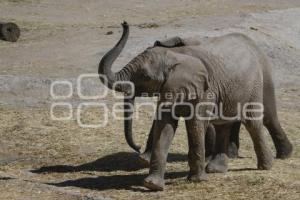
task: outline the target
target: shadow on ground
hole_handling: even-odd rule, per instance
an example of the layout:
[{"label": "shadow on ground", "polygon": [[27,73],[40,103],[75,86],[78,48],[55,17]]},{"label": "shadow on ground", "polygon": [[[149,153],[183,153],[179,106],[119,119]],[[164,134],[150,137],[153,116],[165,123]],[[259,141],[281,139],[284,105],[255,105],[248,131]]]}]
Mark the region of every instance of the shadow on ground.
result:
[{"label": "shadow on ground", "polygon": [[227,170],[230,172],[234,172],[249,171],[259,171],[259,169],[255,168],[239,168],[237,169],[231,169]]},{"label": "shadow on ground", "polygon": [[[78,187],[88,189],[97,190],[102,191],[100,190],[119,189],[123,189],[137,191],[145,192],[149,192],[149,190],[141,188],[137,188],[137,186],[141,186],[144,178],[148,175],[146,174],[134,174],[132,175],[122,175],[102,176],[96,177],[82,178],[73,180],[69,180],[57,183],[47,183],[47,184],[58,187]],[[165,179],[173,179],[180,178],[186,176],[187,176],[187,172],[173,172],[169,173],[166,173]]]},{"label": "shadow on ground", "polygon": [[[138,155],[134,153],[124,152],[121,152],[109,155],[108,155],[89,163],[84,164],[75,166],[69,165],[63,165],[45,166],[38,169],[33,170],[30,172],[37,173],[70,173],[74,172],[95,171],[103,172],[124,171],[130,172],[131,171],[135,171],[141,169],[142,167],[138,160]],[[139,186],[143,185],[143,180],[148,174],[139,174],[113,175],[109,174],[104,176],[92,177],[81,178],[72,180],[68,180],[56,183],[44,183],[46,184],[58,187],[76,187],[101,191],[104,190],[117,189],[121,189],[144,192],[148,192],[150,191]],[[186,155],[170,153],[168,156],[168,162],[177,162],[186,161],[187,159]],[[166,173],[165,178],[168,179],[174,179],[183,177],[187,176],[187,172],[169,172],[171,173]],[[243,169],[230,169],[229,171],[233,172],[238,171],[243,171],[258,170],[253,168],[247,168]]]},{"label": "shadow on ground", "polygon": [[[144,167],[139,163],[137,155],[138,154],[126,152],[118,152],[120,153],[111,154],[96,160],[92,162],[80,165],[75,166],[69,165],[63,165],[45,166],[38,169],[32,170],[30,171],[33,173],[66,173],[70,172],[93,171],[100,171],[104,172],[121,171],[135,171],[140,169]],[[168,162],[175,162],[186,161],[187,159],[186,155],[170,153],[168,156]]]}]

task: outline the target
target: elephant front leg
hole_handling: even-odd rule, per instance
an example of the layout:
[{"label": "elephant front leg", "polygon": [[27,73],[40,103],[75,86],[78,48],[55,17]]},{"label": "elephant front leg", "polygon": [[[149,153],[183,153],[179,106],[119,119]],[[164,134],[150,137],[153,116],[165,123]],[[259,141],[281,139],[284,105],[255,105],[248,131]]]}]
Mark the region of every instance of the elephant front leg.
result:
[{"label": "elephant front leg", "polygon": [[156,121],[153,132],[153,147],[151,155],[149,175],[144,181],[144,186],[152,190],[163,190],[164,186],[164,176],[167,159],[168,151],[170,145],[177,127],[178,121],[172,118],[171,113],[163,113],[162,118]]},{"label": "elephant front leg", "polygon": [[[138,156],[139,160],[139,161],[142,165],[146,167],[150,166],[150,161],[153,143],[153,135],[155,123],[155,120],[154,120],[148,137],[146,145],[145,151]],[[206,160],[208,160],[212,157],[215,147],[215,140],[216,134],[213,125],[209,125],[206,132],[205,137],[205,154]]]},{"label": "elephant front leg", "polygon": [[188,176],[188,180],[195,182],[197,182],[204,181],[208,179],[205,170],[205,137],[206,127],[204,122],[196,119],[192,119],[190,120],[186,120],[186,127],[188,135],[189,152],[188,153],[188,161],[190,169],[189,175]]}]

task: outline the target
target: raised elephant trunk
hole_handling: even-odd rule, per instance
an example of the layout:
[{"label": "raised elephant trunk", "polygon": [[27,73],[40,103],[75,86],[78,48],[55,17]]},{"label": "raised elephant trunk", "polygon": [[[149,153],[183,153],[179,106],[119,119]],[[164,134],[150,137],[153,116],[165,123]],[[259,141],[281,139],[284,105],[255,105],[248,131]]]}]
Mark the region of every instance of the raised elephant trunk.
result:
[{"label": "raised elephant trunk", "polygon": [[[123,92],[126,94],[132,91],[128,91],[128,85],[124,84],[119,84],[113,88],[113,84],[117,81],[130,81],[131,77],[133,73],[132,65],[126,65],[123,69],[116,73],[112,72],[111,68],[113,63],[117,58],[120,54],[126,43],[129,35],[129,28],[127,23],[123,21],[122,25],[123,29],[123,33],[121,38],[115,46],[107,53],[103,57],[100,62],[98,70],[98,75],[105,75],[107,79],[107,87],[111,89],[115,89],[116,91]],[[139,152],[140,147],[135,144],[133,140],[132,133],[132,115],[133,111],[128,108],[133,108],[134,104],[134,98],[127,98],[125,95],[124,102],[124,118],[125,116],[124,124],[124,128],[126,141],[130,147],[134,149],[135,151]],[[100,77],[100,79],[105,85],[103,78]],[[129,106],[130,103],[133,106]]]},{"label": "raised elephant trunk", "polygon": [[[98,74],[101,75],[105,75],[107,79],[107,85],[111,90],[113,86],[113,84],[117,81],[128,81],[129,77],[122,76],[118,75],[111,70],[113,62],[115,61],[120,54],[124,47],[127,41],[129,34],[129,28],[127,22],[123,22],[122,25],[123,29],[123,33],[121,38],[118,42],[109,52],[104,55],[100,62],[98,70]],[[124,92],[121,87],[114,88],[120,92]],[[105,81],[101,78],[99,79],[103,82]],[[120,73],[119,71],[118,74]]]}]

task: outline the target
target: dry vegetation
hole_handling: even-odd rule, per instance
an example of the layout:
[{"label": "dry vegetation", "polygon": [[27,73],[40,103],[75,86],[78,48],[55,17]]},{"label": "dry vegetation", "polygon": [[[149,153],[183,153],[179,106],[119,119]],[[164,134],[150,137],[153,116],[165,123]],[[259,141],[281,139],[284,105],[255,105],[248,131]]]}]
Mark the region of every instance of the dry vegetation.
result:
[{"label": "dry vegetation", "polygon": [[[103,198],[120,199],[191,199],[293,199],[298,200],[300,196],[300,115],[298,103],[300,99],[299,79],[291,83],[281,85],[277,88],[280,120],[294,146],[294,153],[291,159],[283,160],[275,160],[273,169],[269,171],[256,171],[256,161],[251,140],[247,132],[243,129],[241,135],[240,159],[230,160],[229,172],[225,174],[209,174],[209,181],[198,184],[188,183],[185,178],[188,170],[186,154],[187,150],[187,141],[184,125],[181,121],[170,151],[166,177],[167,184],[164,192],[150,192],[140,185],[149,170],[141,168],[137,162],[136,155],[128,148],[123,135],[123,121],[111,120],[105,128],[93,129],[80,128],[75,120],[59,122],[51,120],[50,113],[49,81],[58,78],[73,78],[84,72],[95,72],[98,60],[108,48],[112,46],[119,36],[119,22],[125,19],[134,25],[129,51],[125,51],[118,64],[127,61],[148,45],[152,44],[154,40],[168,32],[172,32],[183,25],[181,19],[192,24],[195,17],[203,16],[228,15],[230,20],[234,20],[231,15],[240,14],[245,15],[249,12],[259,12],[300,6],[299,0],[280,1],[276,0],[256,1],[244,1],[230,0],[223,4],[216,1],[169,0],[165,1],[100,1],[92,0],[83,5],[82,1],[34,0],[0,0],[0,20],[13,20],[22,26],[22,39],[16,44],[0,42],[0,163],[0,199],[99,199]],[[139,145],[144,143],[150,128],[152,114],[150,110],[144,109],[139,120],[134,120],[134,132]],[[2,80],[6,80],[4,75],[32,80],[26,85],[12,86],[13,90],[4,90],[7,86]],[[85,122],[96,122],[101,116],[100,110],[90,110],[84,114]],[[299,49],[295,44],[290,48],[284,45],[280,52],[272,51],[276,56],[282,51],[299,55]],[[274,33],[269,31],[277,39],[261,39],[263,43],[267,41],[277,42],[279,37]],[[290,73],[299,78],[299,70],[296,66]],[[273,144],[268,136],[270,145],[275,155]],[[41,83],[45,83],[45,88],[39,88]],[[104,35],[109,31],[113,31],[112,35]],[[16,81],[7,83],[22,84]],[[190,29],[185,29],[181,36]],[[146,34],[149,38],[144,43]],[[109,97],[108,102],[112,101]]]},{"label": "dry vegetation", "polygon": [[[75,121],[60,123],[49,120],[49,111],[45,109],[21,109],[7,108],[1,110],[1,133],[2,143],[1,155],[11,159],[1,161],[0,172],[1,179],[0,188],[2,195],[7,199],[19,196],[31,198],[35,197],[39,199],[47,197],[55,198],[59,196],[74,198],[103,196],[119,199],[137,198],[142,196],[146,199],[160,198],[169,199],[180,199],[184,198],[193,199],[246,199],[299,199],[300,182],[299,141],[298,135],[300,115],[286,111],[280,112],[283,125],[295,147],[295,152],[292,158],[287,160],[276,160],[272,171],[256,171],[256,162],[251,140],[248,134],[243,130],[241,136],[241,147],[240,154],[241,158],[230,161],[230,171],[225,174],[209,174],[209,181],[198,184],[188,183],[185,179],[188,170],[186,157],[187,147],[186,135],[183,122],[181,123],[172,147],[167,168],[167,184],[165,192],[152,193],[140,186],[143,179],[147,174],[148,170],[140,167],[136,160],[136,155],[131,152],[124,141],[122,133],[122,121],[111,121],[105,129],[79,129]],[[151,111],[145,111],[135,125],[135,130],[139,143],[143,143],[150,125],[151,117]],[[95,111],[85,115],[87,121],[95,121],[95,117],[100,115]]]}]

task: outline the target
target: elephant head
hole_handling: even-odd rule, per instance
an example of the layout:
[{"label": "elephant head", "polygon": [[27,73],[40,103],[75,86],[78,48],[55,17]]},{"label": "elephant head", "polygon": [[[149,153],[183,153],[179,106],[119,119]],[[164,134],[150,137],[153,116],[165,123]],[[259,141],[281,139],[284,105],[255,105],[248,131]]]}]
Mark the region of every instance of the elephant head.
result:
[{"label": "elephant head", "polygon": [[[135,97],[139,96],[146,93],[150,96],[161,92],[164,85],[168,86],[164,89],[174,87],[175,81],[177,84],[176,88],[180,88],[185,82],[189,82],[190,88],[196,88],[199,83],[192,78],[200,74],[204,75],[206,84],[207,80],[206,72],[204,66],[202,69],[191,75],[189,74],[191,70],[178,70],[177,73],[173,73],[171,79],[173,83],[168,82],[169,76],[176,66],[182,64],[176,59],[176,55],[172,55],[166,48],[159,47],[149,48],[134,58],[119,71],[114,73],[111,69],[113,63],[119,55],[124,47],[128,38],[129,32],[129,25],[126,22],[122,23],[123,31],[121,38],[115,46],[107,53],[103,57],[100,62],[97,74],[106,76],[108,88],[113,89],[119,92],[123,92],[125,95],[124,102],[125,104],[124,109],[129,104],[133,106]],[[125,137],[128,145],[139,153],[140,147],[134,143],[132,136],[132,118],[131,120],[132,111],[128,111],[131,109],[125,109],[124,111],[125,121],[124,119]],[[134,94],[132,95],[128,84],[118,84],[113,87],[113,85],[118,81],[131,81],[134,85]],[[132,98],[128,98],[129,95],[134,97]],[[102,78],[99,79],[103,82]],[[199,80],[203,82],[203,79]]]}]

